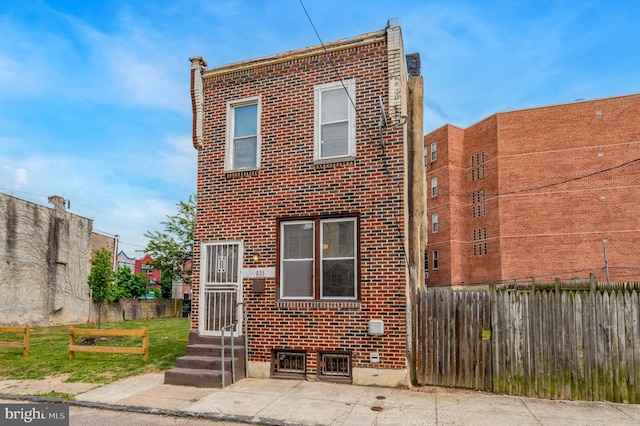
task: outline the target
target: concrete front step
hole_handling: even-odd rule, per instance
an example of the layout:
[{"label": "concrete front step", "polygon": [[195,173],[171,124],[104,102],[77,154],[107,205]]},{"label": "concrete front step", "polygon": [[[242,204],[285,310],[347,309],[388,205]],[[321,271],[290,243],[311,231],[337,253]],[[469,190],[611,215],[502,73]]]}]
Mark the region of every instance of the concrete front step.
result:
[{"label": "concrete front step", "polygon": [[[165,372],[165,384],[179,385],[199,387],[221,387],[222,346],[220,337],[210,336],[200,336],[197,332],[191,331],[186,349],[186,355],[176,359],[176,368]],[[231,338],[227,336],[225,340],[224,352],[225,384],[232,384],[232,357],[235,363],[236,381],[245,377],[245,358],[244,337],[238,337],[234,338],[234,351],[231,350]]]},{"label": "concrete front step", "polygon": [[[189,336],[189,344],[198,344],[217,345],[221,345],[223,339],[219,336],[205,336],[201,335],[196,331],[191,330]],[[244,336],[234,336],[234,343],[236,346],[240,346],[244,345]],[[224,340],[226,346],[231,345],[231,336],[227,333]]]},{"label": "concrete front step", "polygon": [[[221,371],[217,371],[205,369],[197,369],[176,368],[166,371],[165,370],[164,384],[198,387],[201,388],[218,388],[222,386],[222,375]],[[228,385],[232,383],[232,375],[230,371],[225,371],[225,385]]]},{"label": "concrete front step", "polygon": [[[196,356],[188,355],[176,359],[176,368],[206,369],[207,370],[221,370],[222,358],[218,356]],[[243,360],[239,358],[232,359],[231,357],[225,357],[225,370],[231,370],[232,361],[234,361],[237,369],[244,364]]]},{"label": "concrete front step", "polygon": [[[194,344],[189,343],[186,348],[185,354],[189,356],[221,356],[223,352],[220,345]],[[233,352],[236,357],[244,357],[244,346],[239,346],[235,345]],[[232,355],[231,346],[225,346],[224,351],[225,357],[231,357]]]}]

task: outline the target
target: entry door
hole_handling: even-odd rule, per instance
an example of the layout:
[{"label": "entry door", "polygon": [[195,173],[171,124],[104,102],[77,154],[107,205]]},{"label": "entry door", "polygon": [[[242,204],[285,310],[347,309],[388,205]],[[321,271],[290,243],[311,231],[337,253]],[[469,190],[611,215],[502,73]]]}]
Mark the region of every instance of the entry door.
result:
[{"label": "entry door", "polygon": [[[235,324],[234,332],[236,336],[242,333],[242,310],[239,304],[242,300],[242,242],[218,242],[203,244],[201,252],[202,266],[200,281],[200,303],[199,330],[200,334],[220,336],[223,327]],[[225,329],[225,335],[229,335],[231,330]]]}]

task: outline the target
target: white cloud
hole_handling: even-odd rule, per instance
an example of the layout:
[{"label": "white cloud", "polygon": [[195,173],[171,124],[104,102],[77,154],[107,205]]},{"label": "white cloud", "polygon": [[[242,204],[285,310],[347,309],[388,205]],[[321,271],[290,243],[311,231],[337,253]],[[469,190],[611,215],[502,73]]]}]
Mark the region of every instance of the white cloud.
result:
[{"label": "white cloud", "polygon": [[23,188],[27,186],[28,184],[28,177],[27,170],[23,168],[20,168],[15,171],[14,175],[15,181],[15,186],[18,188]]},{"label": "white cloud", "polygon": [[158,166],[167,180],[182,182],[193,187],[193,192],[195,192],[195,184],[197,172],[197,152],[193,146],[191,137],[179,136],[171,136],[166,138],[165,144],[159,153],[157,158]]}]

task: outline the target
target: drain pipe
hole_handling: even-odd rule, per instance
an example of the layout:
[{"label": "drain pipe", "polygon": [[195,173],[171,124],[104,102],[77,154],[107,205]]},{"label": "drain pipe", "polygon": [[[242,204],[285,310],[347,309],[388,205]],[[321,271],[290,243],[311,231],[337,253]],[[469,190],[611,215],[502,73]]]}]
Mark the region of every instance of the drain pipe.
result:
[{"label": "drain pipe", "polygon": [[237,305],[242,305],[243,311],[242,310],[243,315],[242,317],[243,321],[244,337],[244,349],[245,347],[244,354],[244,370],[245,378],[249,377],[248,376],[248,335],[247,308],[245,302],[238,302]]},{"label": "drain pipe", "polygon": [[245,362],[245,378],[248,378],[248,329],[247,312],[247,308],[243,301],[243,312],[244,330]]}]

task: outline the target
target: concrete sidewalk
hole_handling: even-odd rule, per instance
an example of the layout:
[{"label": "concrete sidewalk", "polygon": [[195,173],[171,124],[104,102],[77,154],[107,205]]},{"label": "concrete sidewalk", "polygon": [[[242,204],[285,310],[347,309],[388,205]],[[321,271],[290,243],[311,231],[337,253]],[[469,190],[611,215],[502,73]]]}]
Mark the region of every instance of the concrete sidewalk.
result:
[{"label": "concrete sidewalk", "polygon": [[223,389],[209,389],[164,385],[164,374],[158,373],[139,376],[102,386],[88,384],[30,380],[18,381],[0,381],[0,397],[43,394],[53,391],[75,395],[70,404],[91,407],[163,414],[185,417],[191,416],[268,425],[458,425],[614,425],[640,425],[640,405],[617,404],[605,402],[587,402],[557,401],[495,395],[477,392],[430,387],[412,390],[361,386],[292,380],[262,379],[244,379]]}]

